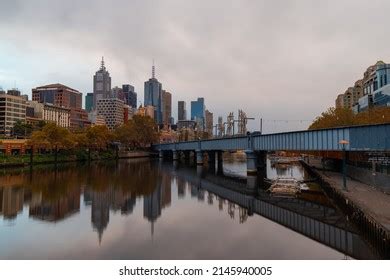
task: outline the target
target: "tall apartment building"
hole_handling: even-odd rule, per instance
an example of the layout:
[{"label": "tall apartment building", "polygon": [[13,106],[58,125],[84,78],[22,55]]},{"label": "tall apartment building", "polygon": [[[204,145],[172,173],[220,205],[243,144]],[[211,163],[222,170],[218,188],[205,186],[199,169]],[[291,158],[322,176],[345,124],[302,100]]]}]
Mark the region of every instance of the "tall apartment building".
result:
[{"label": "tall apartment building", "polygon": [[71,109],[66,108],[57,106],[47,103],[40,103],[36,101],[27,101],[27,111],[26,118],[33,118],[43,120],[47,122],[54,122],[58,126],[66,128],[70,128],[70,121]]},{"label": "tall apartment building", "polygon": [[378,61],[377,63],[368,67],[364,73],[362,79],[355,82],[354,86],[347,89],[345,93],[341,95],[338,95],[335,102],[336,108],[350,108],[355,112],[359,112],[367,110],[373,106],[390,106],[390,86],[387,78],[390,76],[390,64],[387,64],[382,61]]},{"label": "tall apartment building", "polygon": [[96,109],[97,107],[97,101],[101,99],[106,99],[110,97],[111,95],[111,79],[110,75],[105,66],[104,59],[102,56],[101,66],[99,70],[97,71],[93,77],[93,108]]},{"label": "tall apartment building", "polygon": [[178,121],[180,121],[187,120],[187,116],[186,103],[185,101],[178,101]]},{"label": "tall apartment building", "polygon": [[108,98],[104,99],[99,99],[97,102],[97,114],[103,116],[105,119],[106,124],[108,128],[112,130],[113,129],[118,126],[123,124],[124,122],[124,103],[122,100],[115,98]]},{"label": "tall apartment building", "polygon": [[172,116],[172,94],[167,91],[163,90],[162,93],[162,108],[163,120],[163,124],[166,125],[171,124]]},{"label": "tall apartment building", "polygon": [[56,84],[51,84],[34,88],[32,91],[32,100],[41,103],[48,103],[56,106],[65,108],[70,109],[70,129],[76,129],[82,127],[89,126],[88,115],[86,111],[82,109],[82,93],[76,90],[64,85],[58,83]]},{"label": "tall apartment building", "polygon": [[213,134],[213,113],[208,110],[205,110],[205,131],[209,134],[210,138]]},{"label": "tall apartment building", "polygon": [[24,122],[26,117],[26,101],[24,97],[20,96],[20,92],[11,90],[6,93],[3,91],[0,92],[0,135],[11,136],[14,125],[18,120]]}]

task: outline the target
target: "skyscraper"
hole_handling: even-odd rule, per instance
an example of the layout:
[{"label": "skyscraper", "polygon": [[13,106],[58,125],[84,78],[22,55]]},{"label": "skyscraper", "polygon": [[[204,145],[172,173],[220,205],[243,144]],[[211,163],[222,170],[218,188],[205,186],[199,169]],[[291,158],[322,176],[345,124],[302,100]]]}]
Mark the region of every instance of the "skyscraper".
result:
[{"label": "skyscraper", "polygon": [[205,109],[204,98],[198,98],[197,101],[191,101],[191,120],[193,120],[195,121],[201,126],[200,129],[204,129],[205,121]]},{"label": "skyscraper", "polygon": [[101,65],[100,69],[96,72],[93,78],[93,108],[96,109],[97,103],[98,100],[106,98],[109,98],[111,94],[111,78],[109,73],[106,69],[104,62],[104,58],[102,57]]},{"label": "skyscraper", "polygon": [[87,93],[87,95],[85,97],[85,109],[87,112],[91,112],[93,108],[93,93]]},{"label": "skyscraper", "polygon": [[137,108],[137,94],[135,91],[134,86],[133,86],[129,84],[125,84],[121,86],[124,94],[125,102],[125,103],[133,108]]},{"label": "skyscraper", "polygon": [[163,90],[162,93],[162,105],[163,123],[166,125],[171,124],[172,112],[172,94],[167,91]]},{"label": "skyscraper", "polygon": [[178,101],[178,121],[187,120],[187,119],[186,102],[184,101]]},{"label": "skyscraper", "polygon": [[155,118],[156,123],[161,124],[163,119],[162,112],[162,85],[155,77],[155,67],[153,64],[152,71],[152,76],[149,80],[144,83],[144,105],[146,106],[150,105],[154,107],[155,109],[154,120]]},{"label": "skyscraper", "polygon": [[205,113],[205,130],[208,134],[208,135],[210,138],[213,134],[213,113],[208,110],[206,110]]}]

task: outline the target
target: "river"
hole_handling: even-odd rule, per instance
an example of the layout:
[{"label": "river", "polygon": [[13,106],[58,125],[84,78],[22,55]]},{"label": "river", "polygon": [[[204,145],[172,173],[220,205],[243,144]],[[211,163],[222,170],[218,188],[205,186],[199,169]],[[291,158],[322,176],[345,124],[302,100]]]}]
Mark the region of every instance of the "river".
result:
[{"label": "river", "polygon": [[[177,166],[169,162],[145,159],[134,159],[94,163],[36,166],[33,171],[18,169],[13,170],[5,169],[0,171],[0,259],[323,259],[378,258],[353,227],[321,191],[317,183],[309,183],[311,191],[294,198],[272,197],[262,189],[256,196],[241,193],[239,188],[245,188],[245,182],[237,177],[245,176],[245,163],[229,159],[224,162],[224,176],[203,168],[192,167],[181,163]],[[268,178],[283,177],[293,177],[304,180],[312,179],[299,164],[275,167],[268,163],[267,174]]]}]

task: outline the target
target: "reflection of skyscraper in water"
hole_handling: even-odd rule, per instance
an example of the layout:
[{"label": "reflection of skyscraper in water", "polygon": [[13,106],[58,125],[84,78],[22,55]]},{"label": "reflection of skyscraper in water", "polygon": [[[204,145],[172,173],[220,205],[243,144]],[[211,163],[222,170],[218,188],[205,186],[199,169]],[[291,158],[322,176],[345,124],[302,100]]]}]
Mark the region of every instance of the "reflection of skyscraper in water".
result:
[{"label": "reflection of skyscraper in water", "polygon": [[185,197],[186,191],[186,182],[180,178],[178,176],[177,181],[177,183],[178,197],[181,198]]},{"label": "reflection of skyscraper in water", "polygon": [[64,219],[80,211],[80,189],[73,189],[64,195],[58,198],[54,199],[48,199],[44,200],[40,194],[33,194],[32,199],[30,204],[29,215],[33,218],[51,222],[56,222]]},{"label": "reflection of skyscraper in water", "polygon": [[104,231],[107,227],[109,222],[109,210],[110,204],[109,193],[111,192],[97,192],[93,191],[91,194],[92,205],[91,214],[91,220],[93,227],[94,230],[98,232],[99,244],[101,243],[102,237]]},{"label": "reflection of skyscraper in water", "polygon": [[198,195],[198,189],[195,185],[191,185],[191,197],[197,197]]},{"label": "reflection of skyscraper in water", "polygon": [[132,214],[133,211],[136,204],[136,199],[135,197],[131,197],[127,199],[126,199],[121,208],[121,214],[124,215],[128,215]]},{"label": "reflection of skyscraper in water", "polygon": [[22,188],[18,188],[8,187],[6,188],[0,188],[0,215],[2,215],[7,219],[12,219],[16,218],[17,214],[23,210],[24,194],[24,189]]},{"label": "reflection of skyscraper in water", "polygon": [[198,192],[198,196],[197,194],[198,201],[205,201],[205,193],[204,189],[199,189]]},{"label": "reflection of skyscraper in water", "polygon": [[162,208],[165,208],[170,206],[171,204],[171,193],[172,177],[166,173],[162,175]]},{"label": "reflection of skyscraper in water", "polygon": [[153,192],[152,194],[144,196],[144,208],[143,213],[144,211],[144,216],[150,223],[151,221],[151,233],[153,237],[154,231],[154,223],[158,218],[161,214],[161,197],[162,189],[160,184]]}]

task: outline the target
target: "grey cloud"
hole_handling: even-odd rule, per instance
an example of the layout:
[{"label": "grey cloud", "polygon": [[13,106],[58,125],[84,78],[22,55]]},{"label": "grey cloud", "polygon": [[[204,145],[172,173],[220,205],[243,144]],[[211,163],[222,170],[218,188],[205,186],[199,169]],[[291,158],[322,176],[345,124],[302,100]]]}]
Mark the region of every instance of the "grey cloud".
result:
[{"label": "grey cloud", "polygon": [[[177,100],[192,100],[198,96],[205,96],[207,107],[217,115],[226,115],[228,111],[235,110],[239,107],[258,118],[262,116],[267,119],[311,119],[333,104],[336,96],[361,76],[366,67],[380,59],[389,61],[390,51],[386,20],[390,2],[386,1],[237,1],[94,1],[10,1],[0,0],[0,37],[17,55],[40,54],[40,75],[22,76],[21,80],[40,79],[37,83],[58,77],[84,92],[91,91],[92,77],[98,66],[100,56],[104,54],[115,85],[129,82],[134,84],[142,101],[143,95],[143,83],[150,75],[151,62],[154,57],[157,64],[157,74],[164,87],[173,93],[174,112]],[[307,124],[283,125],[278,128],[272,123],[265,129],[293,129],[304,128]]]}]

